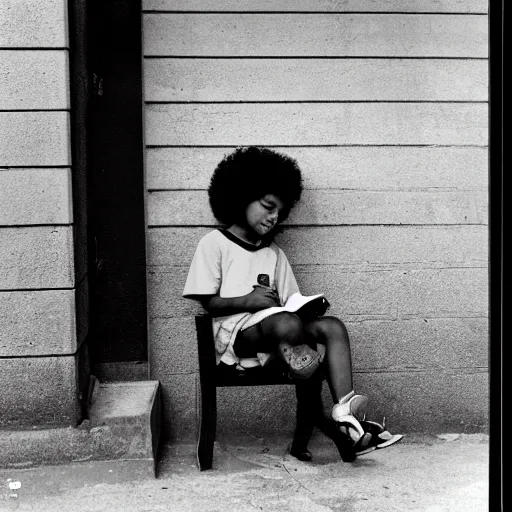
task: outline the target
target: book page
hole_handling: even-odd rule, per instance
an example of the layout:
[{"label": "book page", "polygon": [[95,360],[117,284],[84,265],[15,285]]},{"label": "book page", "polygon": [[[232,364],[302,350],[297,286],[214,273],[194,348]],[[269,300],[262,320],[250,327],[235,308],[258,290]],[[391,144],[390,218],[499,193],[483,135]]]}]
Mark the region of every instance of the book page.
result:
[{"label": "book page", "polygon": [[288,300],[284,306],[280,307],[278,306],[265,309],[257,312],[252,315],[241,329],[244,330],[260,322],[269,316],[281,312],[297,312],[307,304],[309,304],[320,298],[324,298],[324,294],[320,294],[309,296],[304,296],[299,293],[294,293]]},{"label": "book page", "polygon": [[299,293],[296,293],[291,296],[283,307],[284,310],[292,312],[296,311],[306,304],[323,296],[323,294],[319,294],[311,296],[304,296]]}]

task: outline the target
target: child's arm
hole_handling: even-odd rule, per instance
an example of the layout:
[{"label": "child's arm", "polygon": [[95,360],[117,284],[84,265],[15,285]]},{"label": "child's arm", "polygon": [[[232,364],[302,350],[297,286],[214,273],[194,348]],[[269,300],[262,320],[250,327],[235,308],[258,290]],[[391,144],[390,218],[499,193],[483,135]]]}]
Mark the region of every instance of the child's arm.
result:
[{"label": "child's arm", "polygon": [[201,301],[205,309],[214,317],[226,316],[243,312],[254,312],[271,307],[279,306],[280,305],[277,293],[272,289],[259,286],[255,286],[254,290],[250,293],[244,296],[224,298],[218,295],[214,295],[203,297]]}]

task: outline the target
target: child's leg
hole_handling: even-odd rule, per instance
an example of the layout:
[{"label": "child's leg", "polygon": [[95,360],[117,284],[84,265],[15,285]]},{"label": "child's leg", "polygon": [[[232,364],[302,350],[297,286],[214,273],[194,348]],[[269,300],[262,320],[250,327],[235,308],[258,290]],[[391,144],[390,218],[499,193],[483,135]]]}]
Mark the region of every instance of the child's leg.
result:
[{"label": "child's leg", "polygon": [[345,326],[338,318],[327,316],[318,318],[305,326],[305,332],[316,342],[326,345],[326,359],[328,379],[329,386],[333,400],[336,403],[353,391],[351,351],[348,334]]},{"label": "child's leg", "polygon": [[[363,428],[354,416],[365,408],[368,400],[365,396],[355,394],[353,390],[351,353],[348,333],[343,323],[335,317],[321,317],[305,325],[305,331],[315,342],[324,344],[326,348],[326,354],[325,363],[327,367],[327,378],[334,404],[332,411],[332,418],[343,425],[354,441],[361,440],[364,434]],[[361,442],[366,443],[369,439],[364,438]]]},{"label": "child's leg", "polygon": [[287,312],[281,312],[266,318],[261,323],[262,334],[268,339],[273,341],[276,347],[283,343],[293,346],[299,345],[307,343],[307,340],[302,322],[295,314]]},{"label": "child's leg", "polygon": [[290,454],[301,460],[311,460],[312,456],[307,447],[315,426],[323,433],[334,442],[343,461],[348,462],[352,461],[356,458],[356,453],[353,449],[353,444],[348,436],[341,433],[334,420],[325,416],[323,408],[321,395],[323,378],[318,370],[312,377],[306,380],[298,380],[296,384],[297,408],[297,422],[293,440],[290,451]]},{"label": "child's leg", "polygon": [[277,349],[282,344],[286,344],[294,346],[307,343],[307,340],[302,322],[294,313],[282,312],[268,317],[258,324],[238,333],[235,341],[234,348],[235,354],[239,357],[248,357],[255,356],[257,352],[271,352]]}]

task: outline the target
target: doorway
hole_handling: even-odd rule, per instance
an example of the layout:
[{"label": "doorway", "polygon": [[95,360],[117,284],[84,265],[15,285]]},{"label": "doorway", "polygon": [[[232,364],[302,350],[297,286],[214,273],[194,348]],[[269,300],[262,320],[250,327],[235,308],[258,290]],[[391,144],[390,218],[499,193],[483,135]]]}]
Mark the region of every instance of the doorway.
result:
[{"label": "doorway", "polygon": [[[90,286],[89,351],[93,373],[100,377],[110,367],[118,363],[147,363],[148,357],[145,228],[143,155],[143,116],[141,38],[141,2],[128,0],[87,0],[87,71],[89,91],[87,105],[87,168],[88,225]],[[142,364],[142,375],[147,376],[147,364]]]}]

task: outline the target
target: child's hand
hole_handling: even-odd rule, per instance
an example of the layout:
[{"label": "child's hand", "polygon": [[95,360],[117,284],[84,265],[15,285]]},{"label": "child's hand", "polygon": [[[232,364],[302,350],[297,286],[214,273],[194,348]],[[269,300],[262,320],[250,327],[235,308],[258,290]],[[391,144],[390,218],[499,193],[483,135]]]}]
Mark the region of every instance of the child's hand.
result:
[{"label": "child's hand", "polygon": [[244,297],[245,301],[245,305],[248,311],[254,312],[271,307],[280,306],[279,298],[275,290],[270,288],[258,285],[255,285],[253,291]]}]

